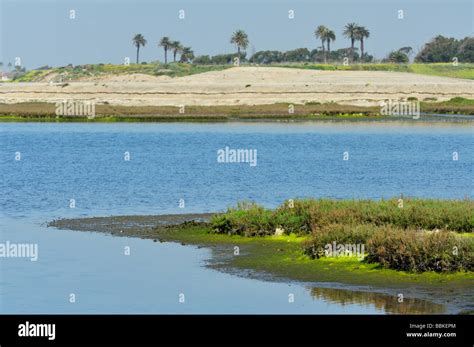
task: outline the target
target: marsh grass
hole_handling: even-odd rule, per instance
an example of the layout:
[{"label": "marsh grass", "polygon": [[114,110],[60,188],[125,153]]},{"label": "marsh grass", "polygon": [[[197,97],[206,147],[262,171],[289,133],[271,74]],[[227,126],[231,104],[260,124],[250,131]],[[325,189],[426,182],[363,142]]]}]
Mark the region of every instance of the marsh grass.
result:
[{"label": "marsh grass", "polygon": [[314,231],[331,224],[355,225],[362,224],[372,224],[376,226],[390,225],[403,229],[411,228],[424,230],[443,229],[459,232],[474,232],[474,202],[470,200],[451,200],[403,199],[403,208],[400,208],[398,199],[382,200],[377,201],[369,200],[354,200],[308,199],[306,200],[296,200],[291,203],[286,202],[274,210],[266,209],[258,205],[250,203],[242,203],[224,213],[213,218],[212,223],[214,232],[249,236],[274,234],[276,227],[282,227],[286,233],[308,234]]},{"label": "marsh grass", "polygon": [[392,228],[382,228],[373,234],[368,240],[368,254],[365,260],[369,263],[378,263],[387,268],[412,272],[419,272],[432,271],[439,272],[474,271],[474,243],[467,239],[457,237],[452,233],[447,231],[429,232],[430,233],[413,230],[399,230]]},{"label": "marsh grass", "polygon": [[302,244],[302,253],[312,259],[319,259],[325,257],[325,246],[334,242],[338,244],[364,245],[367,255],[365,261],[369,263],[377,263],[387,268],[412,272],[432,271],[436,272],[473,271],[474,238],[466,237],[474,232],[474,202],[470,200],[443,200],[403,199],[403,208],[398,199],[374,201],[370,200],[351,200],[309,199],[306,200],[287,201],[275,210],[270,210],[253,203],[241,203],[223,213],[212,217],[210,225],[211,233],[250,237],[263,236],[268,237],[274,235],[277,228],[283,228],[285,235],[305,236],[305,240]]},{"label": "marsh grass", "polygon": [[470,115],[474,115],[474,100],[460,97],[456,97],[446,101],[434,102],[426,100],[420,103],[420,107],[423,112],[435,113],[439,113],[443,114],[448,113],[453,113]]},{"label": "marsh grass", "polygon": [[[102,121],[106,118],[113,118],[118,121],[122,119],[140,121],[149,119],[154,120],[205,119],[211,120],[254,119],[326,119],[343,117],[356,119],[381,118],[378,114],[380,108],[346,105],[339,105],[334,103],[297,105],[293,114],[288,114],[288,103],[277,103],[268,105],[246,105],[232,106],[228,105],[210,106],[188,106],[184,114],[180,113],[178,107],[168,106],[129,106],[102,104],[96,104],[96,118],[92,121]],[[13,104],[0,103],[0,114],[3,118],[7,116],[34,120],[49,119],[53,118],[67,121],[72,119],[78,121],[85,117],[67,117],[63,116],[55,117],[55,103],[29,102]]]},{"label": "marsh grass", "polygon": [[[96,105],[96,117],[92,120],[82,116],[55,116],[55,104],[42,102],[27,102],[14,104],[0,103],[0,121],[14,120],[55,121],[91,121],[96,122],[119,121],[172,121],[189,120],[228,121],[237,119],[242,120],[256,120],[260,119],[279,120],[372,120],[392,118],[392,116],[386,117],[380,115],[380,107],[370,106],[343,105],[331,102],[327,103],[311,102],[296,106],[292,115],[288,113],[288,103],[278,103],[266,105],[245,105],[233,106],[229,105],[207,106],[188,106],[184,114],[180,113],[178,107],[168,106],[133,106],[113,105],[102,103]],[[457,97],[447,101],[437,102],[433,100],[422,101],[420,105],[421,111],[425,113],[474,114],[474,100]]]},{"label": "marsh grass", "polygon": [[314,232],[311,238],[303,242],[303,252],[311,258],[316,259],[326,256],[325,251],[325,246],[334,242],[341,245],[350,244],[361,244],[365,245],[370,238],[379,230],[379,227],[369,224],[354,225],[334,224],[330,224],[321,228],[316,232]]}]

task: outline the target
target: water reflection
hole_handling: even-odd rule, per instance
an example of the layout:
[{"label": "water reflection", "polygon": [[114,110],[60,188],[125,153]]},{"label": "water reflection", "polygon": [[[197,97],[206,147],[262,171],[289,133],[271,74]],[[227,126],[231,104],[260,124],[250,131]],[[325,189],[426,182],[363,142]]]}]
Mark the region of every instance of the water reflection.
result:
[{"label": "water reflection", "polygon": [[310,289],[311,296],[315,299],[321,300],[322,299],[328,302],[339,304],[343,306],[356,304],[361,305],[372,306],[376,309],[392,314],[441,314],[446,312],[446,309],[444,305],[437,304],[424,300],[412,298],[404,298],[402,303],[398,303],[398,297],[385,294],[361,291],[354,291],[341,289],[314,287]]}]

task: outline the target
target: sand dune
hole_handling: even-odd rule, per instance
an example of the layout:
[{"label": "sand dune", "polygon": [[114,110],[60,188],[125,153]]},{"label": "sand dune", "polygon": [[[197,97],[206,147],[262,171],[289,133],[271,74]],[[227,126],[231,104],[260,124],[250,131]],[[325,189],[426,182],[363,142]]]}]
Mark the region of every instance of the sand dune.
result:
[{"label": "sand dune", "polygon": [[256,105],[280,103],[337,102],[342,104],[373,105],[388,99],[405,99],[409,97],[415,97],[421,100],[428,98],[435,98],[440,102],[457,96],[474,99],[474,81],[421,75],[407,73],[372,71],[324,71],[271,67],[236,67],[230,69],[174,78],[139,75],[131,75],[109,76],[92,80],[72,82],[66,84],[38,83],[0,83],[0,103],[12,103],[36,101],[54,102],[66,100],[93,100],[98,103],[108,103],[114,105],[138,106],[153,105],[158,106],[199,105]]}]

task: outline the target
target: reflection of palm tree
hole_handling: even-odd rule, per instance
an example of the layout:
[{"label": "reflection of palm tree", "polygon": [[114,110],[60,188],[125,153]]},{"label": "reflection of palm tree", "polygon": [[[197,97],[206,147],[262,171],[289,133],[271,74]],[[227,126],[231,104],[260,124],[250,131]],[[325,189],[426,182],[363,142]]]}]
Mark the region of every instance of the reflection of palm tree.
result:
[{"label": "reflection of palm tree", "polygon": [[145,38],[144,38],[142,34],[137,34],[133,37],[132,41],[135,46],[136,46],[137,50],[136,60],[136,64],[139,64],[139,52],[140,46],[145,46],[147,42]]},{"label": "reflection of palm tree", "polygon": [[361,61],[363,61],[364,57],[364,39],[369,37],[371,35],[370,34],[369,30],[362,26],[358,26],[356,30],[355,36],[356,40],[360,41],[361,57]]},{"label": "reflection of palm tree", "polygon": [[171,44],[169,37],[163,37],[160,41],[158,45],[162,47],[163,47],[165,56],[165,64],[167,64],[167,53],[169,48]]},{"label": "reflection of palm tree", "polygon": [[183,47],[182,46],[179,41],[172,41],[170,45],[171,50],[172,48],[173,54],[173,61],[176,62],[176,57],[178,52],[182,52]]},{"label": "reflection of palm tree", "polygon": [[246,33],[242,30],[238,30],[233,33],[233,34],[231,38],[230,43],[235,44],[237,47],[239,60],[241,57],[241,49],[246,49],[249,43],[248,37]]},{"label": "reflection of palm tree", "polygon": [[321,39],[324,62],[328,62],[327,61],[325,53],[325,48],[326,34],[329,29],[325,26],[323,25],[319,25],[321,26],[318,26],[314,33],[315,37],[319,39]]},{"label": "reflection of palm tree", "polygon": [[351,40],[351,50],[352,60],[354,60],[354,47],[356,38],[356,34],[358,26],[356,23],[348,23],[345,27],[343,33],[343,35]]}]

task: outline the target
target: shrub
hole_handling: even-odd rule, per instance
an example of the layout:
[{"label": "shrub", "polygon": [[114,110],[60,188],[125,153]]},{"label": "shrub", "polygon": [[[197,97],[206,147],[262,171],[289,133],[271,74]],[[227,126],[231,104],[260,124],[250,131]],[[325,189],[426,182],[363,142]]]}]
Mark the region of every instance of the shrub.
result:
[{"label": "shrub", "polygon": [[367,240],[376,232],[377,228],[373,225],[366,224],[358,225],[329,224],[321,228],[321,229],[314,232],[310,240],[303,242],[303,249],[304,253],[313,259],[325,256],[325,249],[326,245],[335,243],[338,244],[363,244],[365,249]]},{"label": "shrub", "polygon": [[256,204],[247,202],[240,202],[236,208],[230,208],[226,213],[214,216],[211,220],[212,230],[216,233],[225,233],[231,235],[256,236],[260,236],[272,234],[274,233],[273,223],[271,223],[271,212]]},{"label": "shrub", "polygon": [[452,233],[446,231],[432,232],[428,232],[416,231],[411,229],[402,231],[390,227],[386,227],[373,234],[373,235],[368,241],[368,256],[364,259],[370,263],[380,263],[383,267],[399,270],[415,272],[433,271],[438,272],[458,271],[461,270],[474,271],[473,243],[457,237]]},{"label": "shrub", "polygon": [[326,226],[333,224],[358,225],[372,224],[376,226],[382,226],[391,225],[398,228],[405,229],[409,228],[430,230],[437,229],[446,229],[461,232],[472,232],[474,228],[474,204],[471,200],[461,201],[444,201],[432,200],[404,199],[403,208],[399,208],[397,200],[383,200],[379,201],[363,200],[350,200],[342,201],[326,199],[314,200],[309,199],[305,200],[296,200],[290,205],[287,201],[274,211],[266,209],[255,204],[243,203],[221,215],[217,216],[213,219],[213,230],[217,233],[223,233],[245,235],[272,235],[277,227],[282,227],[286,233],[309,234]]}]

